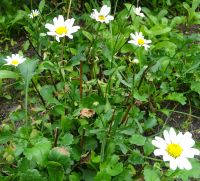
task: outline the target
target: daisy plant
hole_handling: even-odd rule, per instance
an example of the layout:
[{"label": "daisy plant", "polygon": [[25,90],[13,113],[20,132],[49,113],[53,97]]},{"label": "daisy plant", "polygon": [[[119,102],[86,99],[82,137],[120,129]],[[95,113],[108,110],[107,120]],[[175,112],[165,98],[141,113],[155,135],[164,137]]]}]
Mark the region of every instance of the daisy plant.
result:
[{"label": "daisy plant", "polygon": [[65,20],[64,21],[64,17],[61,15],[57,16],[59,17],[54,17],[53,22],[55,24],[50,24],[48,23],[44,26],[50,31],[46,33],[51,36],[55,36],[57,41],[60,42],[60,38],[63,37],[67,36],[68,38],[73,39],[73,35],[72,34],[78,31],[79,28],[80,30],[80,26],[73,26],[75,19],[73,18]]},{"label": "daisy plant", "polygon": [[18,54],[13,54],[10,56],[6,56],[8,57],[4,60],[7,62],[6,65],[12,65],[16,67],[17,66],[22,63],[27,59],[23,58],[23,56],[21,56]]},{"label": "daisy plant", "polygon": [[134,11],[134,12],[137,16],[144,17],[145,17],[144,13],[141,12],[141,7],[136,7]]},{"label": "daisy plant", "polygon": [[154,155],[157,156],[163,156],[163,160],[165,161],[169,161],[170,167],[173,170],[178,169],[176,168],[189,170],[192,169],[192,166],[188,159],[188,158],[192,158],[196,155],[199,155],[200,153],[198,149],[192,148],[194,146],[195,142],[192,138],[192,134],[188,132],[184,133],[180,132],[177,135],[173,128],[169,128],[171,129],[169,131],[165,130],[163,133],[164,137],[164,139],[160,137],[155,137],[155,138],[152,142],[152,144],[158,148],[154,151]]},{"label": "daisy plant", "polygon": [[110,15],[109,15],[111,8],[106,5],[102,5],[104,6],[100,9],[100,12],[99,12],[95,9],[93,9],[93,13],[89,16],[93,19],[94,19],[99,22],[104,23],[108,23],[114,19],[114,17]]},{"label": "daisy plant", "polygon": [[37,10],[32,10],[30,14],[29,15],[30,18],[32,19],[36,17],[40,14],[38,10],[36,9]]},{"label": "daisy plant", "polygon": [[150,46],[151,40],[146,40],[143,35],[142,32],[136,32],[135,34],[131,33],[130,35],[132,39],[133,40],[129,40],[128,43],[130,43],[140,47],[141,46],[143,46],[145,49],[146,51]]}]

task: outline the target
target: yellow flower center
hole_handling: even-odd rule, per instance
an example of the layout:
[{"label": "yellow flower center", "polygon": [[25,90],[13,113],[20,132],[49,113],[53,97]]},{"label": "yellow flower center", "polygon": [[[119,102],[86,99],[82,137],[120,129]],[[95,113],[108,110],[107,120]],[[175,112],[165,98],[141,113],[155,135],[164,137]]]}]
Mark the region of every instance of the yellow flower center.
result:
[{"label": "yellow flower center", "polygon": [[103,15],[100,15],[98,16],[99,20],[103,20],[102,21],[106,19],[107,18]]},{"label": "yellow flower center", "polygon": [[55,31],[56,33],[60,35],[65,34],[69,31],[68,30],[66,27],[62,26],[58,27]]},{"label": "yellow flower center", "polygon": [[139,46],[140,45],[144,45],[145,42],[144,39],[139,38],[138,41]]},{"label": "yellow flower center", "polygon": [[175,158],[179,157],[183,151],[182,147],[178,144],[168,144],[166,150],[170,156],[171,156]]},{"label": "yellow flower center", "polygon": [[19,61],[14,59],[15,60],[12,60],[11,64],[14,65],[18,65],[19,63]]}]

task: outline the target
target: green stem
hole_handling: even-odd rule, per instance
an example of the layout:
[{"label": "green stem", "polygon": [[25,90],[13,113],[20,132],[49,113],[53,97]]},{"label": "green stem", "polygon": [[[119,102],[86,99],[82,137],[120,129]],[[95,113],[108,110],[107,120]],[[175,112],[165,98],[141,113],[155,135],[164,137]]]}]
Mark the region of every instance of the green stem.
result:
[{"label": "green stem", "polygon": [[142,155],[143,158],[155,161],[163,162],[163,160],[154,158],[152,157],[150,157]]},{"label": "green stem", "polygon": [[118,4],[118,0],[116,0],[115,6],[114,9],[114,15],[115,17],[116,9]]},{"label": "green stem", "polygon": [[101,162],[105,161],[104,160],[105,149],[106,143],[106,137],[105,137],[102,142],[101,147]]},{"label": "green stem", "polygon": [[25,85],[25,123],[27,127],[29,126],[28,119],[28,83],[26,80]]}]

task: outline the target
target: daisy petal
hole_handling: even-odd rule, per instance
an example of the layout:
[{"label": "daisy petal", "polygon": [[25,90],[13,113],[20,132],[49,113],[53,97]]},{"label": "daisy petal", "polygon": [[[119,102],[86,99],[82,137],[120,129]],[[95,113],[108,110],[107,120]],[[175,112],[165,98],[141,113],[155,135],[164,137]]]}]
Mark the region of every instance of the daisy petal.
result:
[{"label": "daisy petal", "polygon": [[173,158],[173,159],[170,160],[170,167],[172,170],[176,170],[176,169],[178,165],[176,161],[177,160]]},{"label": "daisy petal", "polygon": [[187,158],[182,158],[182,162],[183,166],[186,170],[188,170],[192,169],[192,165],[191,164],[188,160]]},{"label": "daisy petal", "polygon": [[109,14],[111,8],[106,5],[103,5],[103,6],[100,11],[100,14],[106,16]]}]

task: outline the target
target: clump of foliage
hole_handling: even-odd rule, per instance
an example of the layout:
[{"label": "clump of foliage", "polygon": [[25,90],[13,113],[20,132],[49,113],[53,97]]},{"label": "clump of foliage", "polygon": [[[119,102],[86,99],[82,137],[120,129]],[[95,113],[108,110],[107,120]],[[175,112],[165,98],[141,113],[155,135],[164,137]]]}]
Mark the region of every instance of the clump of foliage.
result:
[{"label": "clump of foliage", "polygon": [[[199,111],[200,101],[199,97],[200,93],[200,36],[197,31],[191,31],[193,27],[199,28],[200,21],[199,0],[187,1],[183,2],[170,0],[164,1],[114,1],[110,0],[98,1],[75,1],[67,0],[59,1],[55,0],[49,1],[42,0],[26,2],[1,1],[5,7],[0,13],[0,33],[1,37],[0,60],[0,97],[9,100],[12,109],[5,110],[6,118],[0,121],[0,180],[15,181],[48,181],[76,181],[80,180],[91,181],[124,181],[139,180],[152,181],[181,179],[186,181],[191,178],[200,179],[199,171],[200,165],[198,158],[193,157],[199,154],[199,140],[193,140],[188,132],[192,117],[199,121],[200,117],[191,114],[193,107]],[[175,166],[171,165],[171,161],[162,157],[156,157],[156,148],[159,143],[168,144],[164,151],[175,160],[179,158],[182,163]],[[174,112],[188,117],[175,125],[177,132],[177,136],[168,121]],[[185,148],[181,146],[183,139],[191,155],[183,156]],[[174,110],[179,106],[189,106],[189,112]],[[199,128],[195,127],[192,133],[198,133]],[[159,138],[164,132],[165,142]],[[191,168],[185,157],[190,158]],[[17,105],[12,107],[15,99]]]}]

